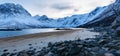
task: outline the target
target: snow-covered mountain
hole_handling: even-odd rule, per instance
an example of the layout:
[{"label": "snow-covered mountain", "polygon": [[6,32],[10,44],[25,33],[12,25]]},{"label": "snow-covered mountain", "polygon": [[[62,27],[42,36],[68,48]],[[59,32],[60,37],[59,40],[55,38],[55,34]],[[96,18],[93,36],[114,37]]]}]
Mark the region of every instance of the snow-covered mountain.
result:
[{"label": "snow-covered mountain", "polygon": [[116,16],[115,11],[112,9],[114,4],[115,5],[117,5],[113,8],[115,9],[116,9],[120,10],[120,9],[117,8],[120,8],[116,6],[120,6],[118,4],[120,3],[119,0],[116,0],[116,2],[107,6],[102,7],[98,7],[94,10],[89,13],[83,14],[75,15],[68,17],[61,18],[59,19],[55,19],[49,18],[45,15],[41,16],[37,15],[35,16],[31,16],[31,14],[20,5],[18,4],[9,3],[1,4],[0,7],[0,28],[66,28],[81,27],[96,26],[97,24],[97,26],[102,24],[105,23],[105,24],[108,23],[108,24],[112,22]]},{"label": "snow-covered mountain", "polygon": [[105,8],[99,15],[94,18],[94,20],[90,21],[88,23],[78,26],[81,27],[89,27],[102,26],[107,26],[111,25],[114,20],[118,17],[120,17],[120,0],[116,0],[116,2],[105,7]]},{"label": "snow-covered mountain", "polygon": [[89,27],[104,26],[108,26],[112,24],[112,23],[116,18],[116,17],[120,16],[120,0],[116,0],[116,2],[107,6],[101,7],[97,7],[96,9],[89,13],[81,15],[74,15],[70,17],[63,18],[62,21],[60,18],[59,21],[61,20],[63,25],[65,26],[63,27]]},{"label": "snow-covered mountain", "polygon": [[96,16],[98,16],[101,12],[105,10],[105,7],[97,7],[96,9],[91,12],[86,14],[74,15],[70,17],[66,17],[61,19],[58,19],[58,23],[59,21],[63,26],[64,27],[74,27],[88,23],[90,21],[94,20]]},{"label": "snow-covered mountain", "polygon": [[31,16],[31,14],[20,5],[18,4],[8,3],[4,3],[6,4],[1,4],[0,7],[0,15],[9,16],[16,16],[21,14],[29,16]]},{"label": "snow-covered mountain", "polygon": [[73,15],[69,17],[60,18],[55,20],[56,19],[51,19],[44,15],[42,16],[37,15],[33,17],[36,19],[43,23],[44,23],[44,27],[55,28],[70,28],[77,27],[84,24],[88,23],[90,21],[94,20],[96,16],[98,16],[101,12],[105,10],[106,7],[97,7],[96,9],[89,13],[77,15]]},{"label": "snow-covered mountain", "polygon": [[20,5],[18,4],[8,3],[4,3],[6,4],[1,4],[0,7],[0,28],[27,28],[36,27],[40,27],[40,22],[36,20],[32,19],[32,18],[31,14]]}]

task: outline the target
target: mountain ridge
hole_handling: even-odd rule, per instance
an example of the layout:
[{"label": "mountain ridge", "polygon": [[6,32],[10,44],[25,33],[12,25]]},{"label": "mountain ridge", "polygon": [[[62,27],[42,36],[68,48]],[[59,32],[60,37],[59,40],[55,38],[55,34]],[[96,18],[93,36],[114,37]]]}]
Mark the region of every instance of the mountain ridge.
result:
[{"label": "mountain ridge", "polygon": [[[106,22],[105,20],[107,20],[106,18],[114,15],[114,11],[111,12],[111,9],[110,10],[109,7],[111,8],[111,6],[113,4],[111,4],[107,6],[102,7],[98,7],[89,13],[84,14],[74,15],[70,17],[66,17],[59,19],[55,19],[49,18],[45,15],[41,16],[37,15],[35,16],[31,16],[31,14],[25,9],[20,5],[18,4],[8,3],[4,3],[6,4],[1,4],[0,6],[0,10],[4,10],[2,11],[0,11],[0,23],[3,23],[1,24],[0,24],[0,28],[71,28],[82,27],[86,27],[90,26],[94,24],[94,26],[97,26],[98,24],[102,24],[98,22],[98,21],[102,22],[100,21],[102,20]],[[115,0],[118,1],[118,2],[112,3],[114,4],[118,4],[119,1],[120,0]],[[111,19],[115,18],[115,15],[114,17],[109,20],[108,18],[108,20],[111,21]],[[111,22],[107,22],[109,23],[111,23]],[[7,6],[8,5],[10,6]],[[4,12],[6,13],[3,13]]]}]

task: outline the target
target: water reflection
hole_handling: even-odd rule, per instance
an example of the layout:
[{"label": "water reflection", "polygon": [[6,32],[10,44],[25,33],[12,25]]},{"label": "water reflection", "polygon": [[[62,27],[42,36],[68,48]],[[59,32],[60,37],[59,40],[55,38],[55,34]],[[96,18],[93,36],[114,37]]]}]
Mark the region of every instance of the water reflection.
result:
[{"label": "water reflection", "polygon": [[0,38],[2,38],[14,36],[24,35],[29,34],[38,33],[43,32],[47,32],[54,31],[54,29],[24,29],[20,31],[0,31]]}]

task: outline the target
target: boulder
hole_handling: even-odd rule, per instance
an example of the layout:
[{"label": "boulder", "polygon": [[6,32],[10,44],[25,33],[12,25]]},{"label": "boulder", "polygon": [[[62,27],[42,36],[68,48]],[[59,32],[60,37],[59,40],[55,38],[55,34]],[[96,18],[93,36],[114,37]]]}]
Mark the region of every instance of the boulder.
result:
[{"label": "boulder", "polygon": [[115,29],[120,26],[120,17],[119,15],[116,19],[117,20],[113,20],[115,21],[112,23],[112,29]]},{"label": "boulder", "polygon": [[120,36],[120,26],[116,28],[115,32],[117,36]]}]

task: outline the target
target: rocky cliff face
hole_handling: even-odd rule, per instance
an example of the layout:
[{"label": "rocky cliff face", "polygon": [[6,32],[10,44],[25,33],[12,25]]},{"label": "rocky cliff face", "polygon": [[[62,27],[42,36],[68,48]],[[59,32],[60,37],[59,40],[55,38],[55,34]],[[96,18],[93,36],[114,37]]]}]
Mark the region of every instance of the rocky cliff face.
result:
[{"label": "rocky cliff face", "polygon": [[20,5],[19,4],[7,3],[3,3],[5,4],[1,4],[0,7],[0,28],[28,28],[39,27],[40,26],[40,22],[36,20],[32,19],[32,18],[31,14]]},{"label": "rocky cliff face", "polygon": [[6,4],[1,4],[0,7],[0,23],[3,23],[1,24],[0,25],[0,27],[5,28],[34,28],[32,27],[41,28],[70,28],[77,27],[77,26],[85,24],[94,19],[95,19],[95,17],[99,15],[103,10],[104,12],[105,7],[98,7],[94,10],[89,13],[85,14],[74,15],[70,17],[66,17],[56,20],[49,18],[45,15],[41,16],[37,15],[35,16],[31,16],[29,12],[22,7],[22,6],[18,4],[8,3],[4,3]]},{"label": "rocky cliff face", "polygon": [[111,4],[108,6],[106,6],[104,11],[96,17],[95,18],[95,19],[83,25],[78,26],[81,27],[89,27],[102,26],[110,26],[115,19],[120,15],[120,0],[116,0],[116,2],[112,4]]},{"label": "rocky cliff face", "polygon": [[3,3],[5,4],[1,4],[0,7],[0,14],[4,14],[4,16],[8,16],[6,15],[11,16],[15,16],[22,15],[31,16],[31,14],[20,5],[19,4],[7,3]]},{"label": "rocky cliff face", "polygon": [[12,28],[10,27],[15,28],[67,28],[82,27],[90,27],[103,26],[107,26],[111,25],[114,20],[119,16],[120,10],[120,1],[118,0],[116,0],[116,2],[107,6],[102,7],[98,7],[94,10],[89,13],[83,14],[75,15],[68,17],[61,18],[57,20],[52,19],[47,17],[46,15],[40,16],[39,15],[35,16],[31,16],[31,14],[20,5],[18,4],[9,3],[1,4],[0,7],[0,29],[1,27],[4,28]]}]

